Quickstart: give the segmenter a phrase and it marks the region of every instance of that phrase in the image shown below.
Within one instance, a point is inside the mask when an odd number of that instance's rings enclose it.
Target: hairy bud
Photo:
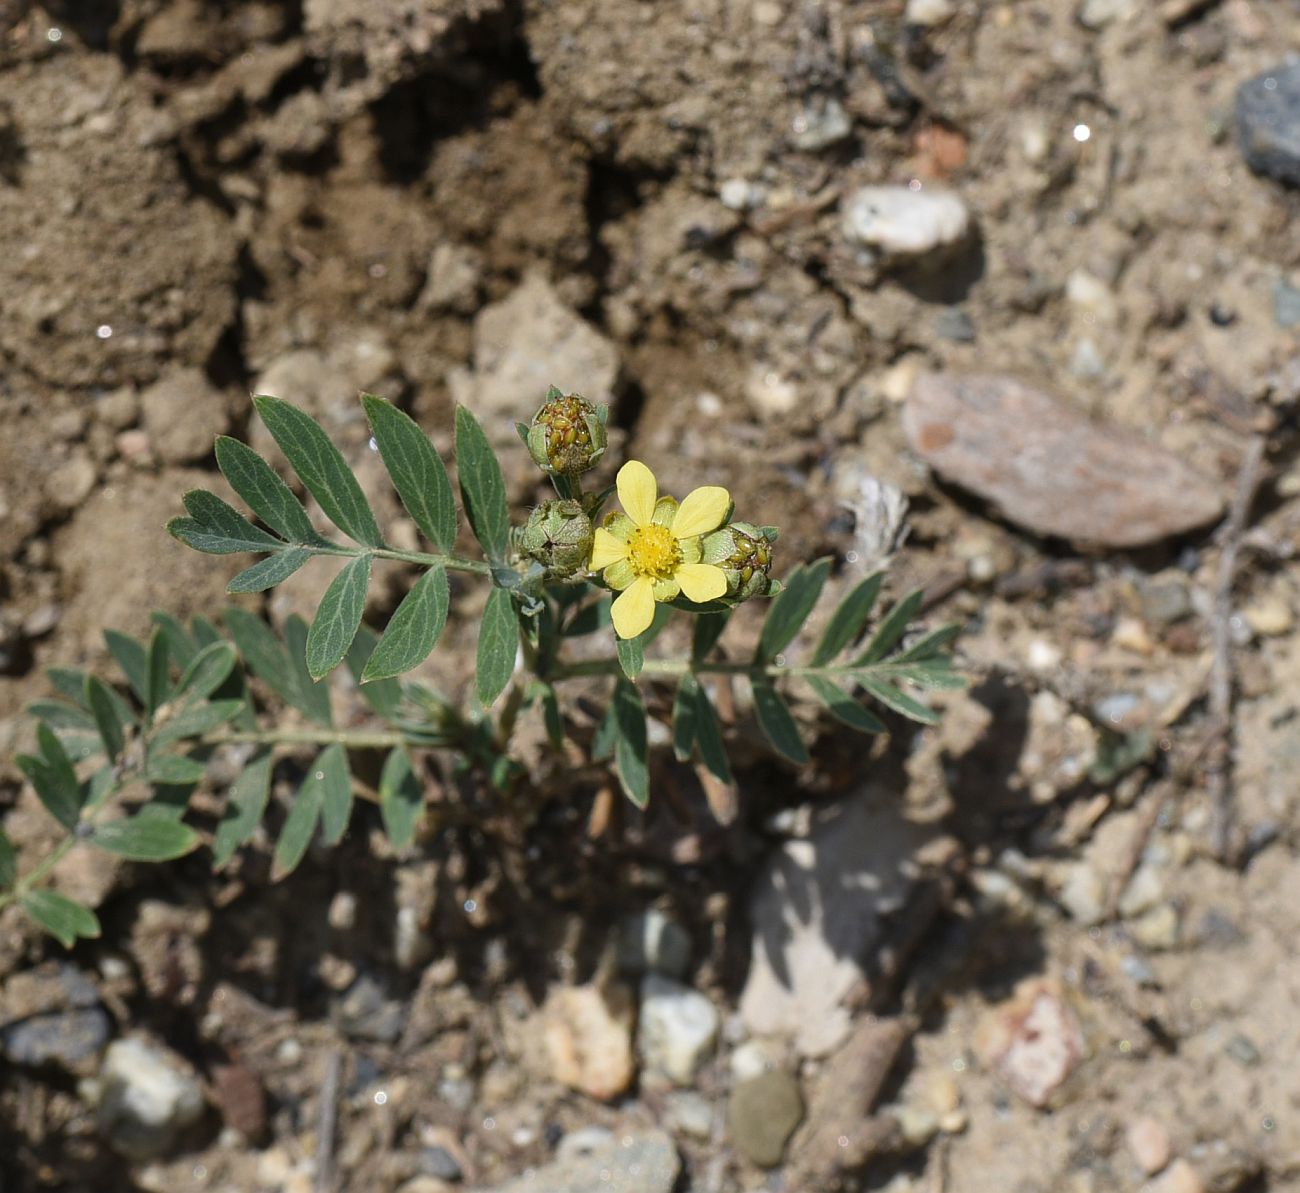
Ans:
[[[565,579],[584,571],[591,552],[594,532],[589,518],[581,503],[574,500],[555,500],[544,503],[533,510],[526,523],[517,533],[517,546],[520,553],[542,565],[550,578]]]
[[[525,440],[532,459],[546,472],[566,476],[575,476],[593,468],[603,455],[607,444],[605,423],[608,408],[598,407],[577,394],[565,395],[553,387],[548,394],[548,399],[535,416],[526,432]]]
[[[773,528],[758,528],[745,522],[735,522],[716,534],[731,536],[731,550],[723,556],[724,544],[711,546],[706,539],[705,547],[706,559],[710,553],[722,556],[716,560],[727,578],[728,587],[726,599],[737,603],[756,597],[768,596],[772,586],[770,575],[772,560],[771,545],[777,535]]]

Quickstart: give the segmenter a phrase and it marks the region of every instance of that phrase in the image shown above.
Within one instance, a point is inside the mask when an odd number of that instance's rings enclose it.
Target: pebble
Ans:
[[[1244,609],[1242,615],[1250,629],[1256,634],[1265,637],[1281,636],[1290,632],[1294,624],[1294,616],[1289,604],[1279,597],[1270,596]]]
[[[1134,13],[1134,0],[1084,0],[1077,11],[1077,18],[1080,24],[1089,30],[1098,31],[1115,21],[1128,19]]]
[[[733,1079],[737,1083],[741,1082],[777,1067],[782,1063],[782,1049],[773,1042],[753,1039],[738,1045],[730,1054],[728,1066]]]
[[[980,1024],[975,1045],[981,1056],[1026,1103],[1042,1110],[1084,1057],[1085,1046],[1081,1028],[1058,983],[1051,980],[1034,978],[1020,984],[1010,1000],[992,1009]]]
[[[1168,1134],[1162,1125],[1152,1117],[1143,1116],[1131,1123],[1126,1132],[1126,1138],[1129,1149],[1138,1165],[1145,1174],[1153,1175],[1166,1167],[1171,1157],[1171,1144]]]
[[[1187,582],[1179,576],[1156,577],[1142,586],[1139,597],[1143,618],[1156,627],[1171,625],[1191,615],[1194,609]]]
[[[848,197],[843,208],[843,232],[847,239],[878,251],[887,258],[902,259],[921,256],[962,243],[970,229],[970,214],[964,202],[955,193],[937,188],[914,190],[906,186],[869,186],[857,190]]]
[[[780,1163],[784,1155],[786,1144],[803,1117],[805,1107],[797,1079],[784,1070],[773,1070],[747,1080],[737,1085],[730,1096],[727,1112],[728,1124],[733,1144],[746,1159],[761,1167],[774,1167]]]
[[[806,152],[816,152],[834,145],[848,137],[852,131],[852,121],[841,104],[833,98],[822,104],[807,105],[794,120],[792,142],[795,147]]]
[[[598,1100],[609,1100],[617,1097],[627,1089],[633,1079],[632,1026],[634,1009],[629,991],[622,985],[612,984],[603,989],[594,985],[559,988],[552,991],[540,1012],[541,1038],[551,1078]]]
[[[1240,84],[1236,94],[1236,134],[1239,147],[1248,165],[1256,172],[1293,186],[1300,186],[1300,59],[1276,67]]]
[[[521,1175],[489,1190],[483,1189],[477,1193],[594,1193],[598,1190],[622,1193],[672,1193],[680,1173],[681,1165],[673,1140],[662,1130],[649,1130],[610,1136],[583,1149],[560,1147],[563,1154],[550,1164],[528,1170]]]
[[[1273,296],[1274,317],[1280,328],[1287,329],[1300,327],[1300,288],[1285,279],[1278,279],[1274,285]]]
[[[889,1108],[886,1112],[893,1116],[898,1124],[902,1141],[912,1150],[920,1149],[928,1144],[940,1130],[939,1118],[930,1110],[924,1107],[903,1104]]]
[[[1126,922],[1126,929],[1135,942],[1150,951],[1171,951],[1179,945],[1179,916],[1172,904],[1164,903]]]
[[[201,369],[189,367],[171,370],[140,394],[143,425],[155,454],[166,463],[183,463],[204,459],[212,453],[216,437],[228,428],[228,413],[224,395],[211,384]]]
[[[973,322],[968,313],[959,307],[947,307],[939,313],[935,320],[935,332],[941,338],[960,343],[970,343],[976,339],[976,330]]]
[[[71,964],[46,965],[13,975],[0,993],[0,1054],[14,1064],[32,1067],[51,1065],[81,1072],[106,1045],[111,1031],[111,1020],[101,1005],[94,981]]]
[[[712,1102],[694,1090],[673,1091],[666,1099],[666,1113],[668,1124],[677,1131],[699,1139],[708,1139],[712,1136],[714,1121],[714,1107]]]
[[[176,1054],[136,1039],[122,1039],[110,1044],[99,1074],[96,1118],[99,1132],[115,1150],[135,1160],[155,1158],[169,1151],[183,1130],[197,1122],[204,1112],[204,1099],[199,1083]]]
[[[675,1084],[684,1086],[692,1083],[698,1070],[716,1044],[720,1022],[719,1013],[706,996],[686,986],[656,974],[651,974],[642,980],[639,1037],[639,1049],[643,1062],[649,1070],[663,1075]]]
[[[621,973],[639,976],[648,972],[661,974],[670,978],[681,979],[689,967],[692,947],[690,936],[682,926],[658,909],[650,908],[625,920],[620,931],[618,949],[618,962]]]
[[[907,24],[922,27],[934,27],[944,24],[957,13],[957,0],[908,0],[903,18]]]
[[[393,1042],[401,1033],[406,1017],[402,1002],[386,997],[385,989],[376,978],[366,973],[354,979],[337,1005],[336,1012],[342,1030],[351,1037],[382,1042]]]
[[[1144,437],[1120,427],[1099,424],[1055,398],[1014,378],[994,375],[946,375],[925,373],[918,375],[903,411],[903,427],[912,449],[940,475],[990,501],[1013,523],[1036,533],[1094,545],[1127,548],[1148,545],[1204,525],[1222,514],[1222,497],[1210,483],[1175,456]]]
[[[438,1146],[424,1148],[420,1156],[420,1167],[425,1175],[445,1181],[459,1181],[463,1179],[463,1170],[457,1158],[446,1148]]]
[[[94,463],[84,449],[76,449],[70,458],[50,471],[45,478],[44,489],[47,496],[55,507],[64,511],[75,510],[94,489],[97,479],[97,471]]]
[[[1160,1176],[1143,1186],[1142,1193],[1205,1193],[1205,1185],[1196,1171],[1186,1160],[1177,1159]]]

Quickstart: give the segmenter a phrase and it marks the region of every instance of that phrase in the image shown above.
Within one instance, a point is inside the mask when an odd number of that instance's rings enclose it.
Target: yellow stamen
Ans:
[[[681,562],[682,557],[678,539],[666,528],[652,523],[635,529],[628,541],[627,558],[634,572],[639,576],[646,576],[656,579],[666,579],[672,576]]]

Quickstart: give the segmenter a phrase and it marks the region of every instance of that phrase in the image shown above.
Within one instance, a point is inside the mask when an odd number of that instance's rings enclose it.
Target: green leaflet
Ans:
[[[385,761],[379,782],[380,810],[385,829],[394,848],[403,850],[414,841],[415,830],[423,810],[424,800],[422,786],[414,771],[407,751],[401,746],[390,751]]]
[[[701,759],[708,770],[721,782],[731,786],[733,781],[720,724],[712,703],[703,685],[698,685],[696,695],[696,737]]]
[[[296,868],[304,856],[319,823],[324,799],[324,779],[316,779],[319,769],[319,757],[310,767],[296,794],[276,845],[273,872],[273,878],[277,880],[286,876]]]
[[[827,577],[831,562],[829,558],[823,558],[810,565],[796,567],[788,579],[785,587],[773,600],[763,626],[755,656],[755,663],[769,663],[792,642],[814,607]]]
[[[13,887],[17,878],[17,858],[16,851],[4,829],[0,826],[0,891]]]
[[[771,683],[763,679],[754,679],[751,685],[756,716],[761,729],[777,752],[796,764],[805,764],[810,760],[787,705]]]
[[[268,750],[251,759],[244,767],[230,789],[222,818],[217,827],[213,847],[213,868],[224,866],[238,848],[249,840],[260,823],[268,801],[272,766],[272,753]]]
[[[840,722],[858,731],[873,734],[885,732],[886,727],[880,720],[831,680],[823,676],[809,675],[803,677],[826,709]]]
[[[39,721],[37,727],[38,755],[19,755],[14,761],[31,783],[42,804],[53,818],[70,830],[78,821],[84,800],[84,791],[76,776],[72,763],[62,744],[49,726]]]
[[[646,716],[641,696],[633,683],[621,677],[616,681],[612,701],[612,711],[615,728],[614,751],[615,769],[624,792],[635,806],[645,809],[649,799],[649,782]]]
[[[283,453],[308,490],[315,498],[328,518],[346,534],[362,545],[377,548],[384,544],[373,515],[359,484],[339,451],[320,427],[312,418],[289,403],[270,396],[256,396],[253,400],[257,411]]]
[[[156,784],[182,786],[197,783],[203,778],[205,767],[203,763],[191,757],[174,754],[159,753],[150,755],[146,761],[145,774],[149,781]]]
[[[98,939],[101,934],[99,922],[91,910],[67,897],[47,889],[38,889],[27,892],[21,899],[21,906],[30,918],[67,948],[71,948],[78,938]]]
[[[306,641],[306,661],[308,670],[313,679],[320,679],[342,661],[356,634],[363,613],[373,557],[367,554],[353,558],[331,582],[320,603]]]
[[[877,600],[884,580],[884,571],[867,577],[854,586],[843,598],[827,624],[817,647],[809,664],[815,667],[828,663],[846,647],[861,636]]]
[[[920,723],[931,725],[939,723],[939,717],[935,712],[903,692],[895,686],[881,679],[871,675],[860,675],[857,680],[867,693],[881,703],[904,716]]]
[[[491,561],[498,563],[505,561],[509,548],[509,517],[504,480],[499,463],[486,436],[470,411],[458,405],[455,416],[456,438],[456,459],[460,487],[468,521],[476,537]]]
[[[288,547],[274,552],[238,574],[228,583],[226,591],[233,594],[262,592],[282,582],[301,568],[313,554],[309,549],[298,547]]]
[[[307,625],[296,613],[286,620],[284,630],[285,650],[290,677],[291,695],[287,701],[314,722],[327,727],[332,725],[332,714],[328,682],[314,680],[308,669],[306,654],[309,631]]]
[[[205,490],[192,490],[185,493],[182,499],[190,518],[173,518],[168,524],[169,532],[188,545],[204,553],[223,554],[272,550],[282,545],[280,540],[257,527],[217,495]]]
[[[378,641],[378,635],[364,624],[360,627],[346,658],[346,663],[353,678],[358,685],[359,694],[379,716],[392,720],[398,716],[403,697],[401,685],[393,678],[362,681],[362,675]]]
[[[189,700],[206,699],[224,683],[234,668],[237,656],[234,648],[228,642],[221,641],[210,644],[198,652],[182,675],[176,687],[175,694],[177,698],[184,697]]]
[[[303,544],[316,544],[324,541],[311,524],[305,510],[288,486],[262,457],[242,442],[226,436],[217,438],[215,452],[218,465],[231,486],[265,524],[289,542]]]
[[[148,673],[147,652],[143,642],[113,629],[104,630],[104,639],[110,653],[121,669],[131,690],[139,701],[147,706]]]
[[[142,814],[131,818],[103,823],[96,826],[89,838],[92,844],[108,852],[136,861],[162,861],[175,859],[189,853],[199,845],[199,836],[193,829],[177,820]]]
[[[699,684],[694,675],[688,674],[682,677],[675,696],[672,714],[672,741],[675,758],[683,762],[690,759],[698,733],[698,711],[697,700]]]
[[[178,619],[164,611],[156,611],[151,614],[151,622],[165,633],[167,638],[170,656],[183,672],[189,665],[198,649],[192,637]]]
[[[201,701],[182,708],[155,728],[151,735],[151,745],[161,746],[185,739],[199,737],[210,732],[239,714],[246,706],[245,701],[236,699],[209,702]]]
[[[450,482],[443,462],[422,430],[409,416],[381,398],[363,393],[362,401],[383,460],[403,504],[425,537],[443,552],[450,552],[454,546],[457,529],[456,510]]]
[[[505,588],[493,587],[489,594],[480,627],[477,654],[477,694],[484,707],[489,707],[507,686],[513,673],[518,649],[517,619],[512,596]]]
[[[704,661],[717,643],[729,622],[732,610],[698,615],[694,620],[692,638],[692,659],[696,662]]]
[[[151,718],[157,710],[169,697],[171,692],[169,647],[166,633],[160,628],[155,628],[149,643],[146,659],[146,697],[144,701],[147,714]]]
[[[326,845],[335,845],[341,840],[347,829],[353,805],[353,795],[346,751],[342,745],[335,743],[326,747],[317,758],[313,777],[322,787],[322,809],[321,813],[322,839]]]
[[[295,706],[299,704],[295,681],[285,646],[262,619],[240,608],[232,606],[223,611],[223,619],[248,670],[268,686],[285,703]]]
[[[97,676],[86,676],[86,698],[109,760],[114,762],[121,756],[125,743],[124,724],[119,713],[119,705],[108,687]]]
[[[864,650],[854,661],[854,665],[866,665],[882,660],[901,638],[920,609],[923,598],[923,590],[917,589],[905,596],[884,617]]]
[[[399,605],[365,665],[361,678],[362,683],[403,674],[418,665],[429,655],[444,627],[448,612],[450,595],[446,569],[441,566],[434,566],[421,575]]]
[[[616,638],[616,650],[621,669],[628,679],[635,680],[642,670],[644,665],[644,646],[647,633],[631,639]]]

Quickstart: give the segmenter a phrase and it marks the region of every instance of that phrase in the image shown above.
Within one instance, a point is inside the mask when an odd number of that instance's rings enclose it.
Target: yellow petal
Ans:
[[[638,527],[650,524],[653,518],[657,495],[657,483],[651,470],[640,461],[630,460],[622,466],[617,475],[616,482],[619,499],[626,513]]]
[[[672,533],[679,539],[692,537],[712,531],[721,525],[731,503],[728,491],[724,488],[716,486],[706,486],[695,489],[682,501],[671,526]]]
[[[625,639],[637,637],[649,627],[654,617],[655,603],[653,593],[653,584],[649,577],[640,577],[615,600],[611,607],[612,621],[617,634]]]
[[[674,577],[681,587],[682,593],[690,600],[697,603],[704,603],[718,598],[724,595],[727,589],[727,580],[722,570],[715,566],[703,564],[683,564],[676,570]]]
[[[603,528],[596,528],[589,568],[594,571],[602,570],[611,564],[626,558],[628,545]]]

